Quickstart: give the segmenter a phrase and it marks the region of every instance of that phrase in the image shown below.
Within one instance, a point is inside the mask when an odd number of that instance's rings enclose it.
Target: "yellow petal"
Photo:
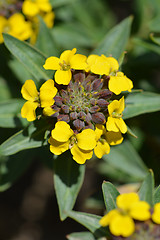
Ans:
[[[119,213],[117,209],[114,209],[109,212],[104,216],[103,216],[99,222],[100,225],[104,227],[108,226],[112,220],[115,216],[119,215]]]
[[[117,76],[110,76],[109,85],[109,90],[111,91],[117,95],[119,94],[123,91],[131,91],[132,87],[133,89],[133,85],[132,81],[125,76],[121,77]]]
[[[108,143],[104,140],[105,141],[100,142],[102,141],[98,141],[96,147],[94,148],[94,152],[95,154],[98,158],[102,158],[102,156],[109,153],[110,151],[110,147]]]
[[[108,131],[110,132],[106,132],[105,135],[105,137],[106,139],[110,146],[111,145],[116,145],[122,143],[123,139],[123,137],[120,131],[118,132]]]
[[[29,121],[34,121],[36,119],[36,115],[35,111],[38,106],[38,103],[37,102],[33,102],[27,101],[23,106],[21,110],[21,115],[24,119],[25,118]]]
[[[114,121],[117,127],[123,134],[127,132],[127,127],[123,119],[121,118],[115,118]]]
[[[54,99],[53,99],[57,93],[57,89],[54,85],[54,81],[51,79],[48,80],[41,86],[40,91],[40,95],[41,107],[46,107],[50,106],[54,104]]]
[[[129,215],[133,218],[137,220],[143,221],[147,220],[151,217],[150,210],[150,206],[147,202],[143,201],[137,201],[139,202],[135,202],[128,208],[130,208]]]
[[[26,81],[22,87],[21,92],[22,95],[24,99],[31,101],[35,101],[38,100],[39,96],[38,98],[38,93],[36,87],[36,86],[33,80],[26,80]]]
[[[71,79],[72,75],[70,70],[66,71],[61,70],[57,70],[55,74],[55,81],[59,84],[68,85]]]
[[[45,0],[39,1],[40,0],[36,1],[38,7],[40,11],[45,12],[50,12],[52,9],[52,7],[50,3],[48,2],[50,1],[43,1]]]
[[[108,131],[119,132],[119,129],[115,123],[115,118],[109,116],[106,123],[106,128]]]
[[[51,137],[50,137],[48,142],[50,143],[50,151],[54,154],[59,155],[64,152],[68,150],[69,148],[69,141],[65,142],[61,142],[57,141]]]
[[[116,200],[117,206],[118,207],[121,209],[128,210],[132,204],[139,201],[139,197],[138,194],[133,192],[134,193],[126,193],[119,195],[118,196]]]
[[[154,206],[154,210],[152,215],[152,219],[155,223],[160,224],[160,203],[156,203]]]
[[[96,59],[95,64],[94,63],[91,67],[91,70],[93,73],[101,75],[106,74],[104,75],[109,75],[110,65],[100,57]]]
[[[125,105],[124,95],[119,101],[119,107],[116,112],[120,114],[124,111]]]
[[[55,16],[54,12],[51,11],[51,12],[46,13],[43,17],[43,19],[48,28],[52,28],[54,24],[54,20]]]
[[[78,147],[84,150],[92,150],[96,145],[96,136],[95,132],[91,129],[86,129],[84,130],[80,133],[76,135],[77,141],[77,143]]]
[[[118,100],[116,100],[112,101],[108,106],[108,109],[109,115],[112,115],[113,112],[120,113],[119,111],[120,103]]]
[[[3,37],[2,32],[7,32],[5,30],[6,28],[5,27],[7,26],[7,22],[8,22],[6,18],[2,16],[0,16],[0,43],[3,43]]]
[[[106,57],[106,59],[110,65],[110,72],[113,72],[118,71],[119,67],[118,61],[114,58],[112,57]]]
[[[95,64],[96,59],[100,56],[96,55],[92,54],[93,55],[89,55],[87,59],[87,66],[86,71],[90,71],[91,70],[91,66],[94,64]]]
[[[128,216],[123,215],[119,214],[114,217],[113,218],[110,224],[109,223],[109,228],[112,234],[116,236],[122,235],[124,237],[128,237],[133,234],[133,233],[135,230],[135,225],[133,219]]]
[[[59,58],[55,57],[50,57],[48,58],[47,58],[44,65],[42,66],[47,70],[57,70],[61,68],[59,64],[60,62]]]
[[[70,60],[76,52],[77,50],[78,49],[74,48],[71,50],[65,50],[60,56],[60,60],[63,64],[63,60],[68,66],[70,64]]]
[[[24,14],[25,15],[32,17],[36,16],[39,12],[39,9],[36,3],[31,1],[25,0],[22,6],[22,11]]]
[[[43,114],[46,116],[51,116],[57,112],[54,110],[49,106],[47,108],[46,106],[43,110]]]
[[[63,121],[60,121],[55,124],[55,128],[53,129],[51,133],[52,137],[53,138],[58,141],[61,142],[67,142],[72,135],[74,135],[74,132],[73,131],[67,123]]]
[[[87,161],[85,160],[92,158],[93,152],[92,150],[88,150],[88,151],[80,149],[77,145],[78,144],[74,144],[74,145],[71,149],[71,154],[73,155],[73,159],[79,164],[83,164]]]
[[[86,61],[87,59],[87,57],[83,55],[79,54],[75,54],[75,55],[71,57],[70,62],[70,67],[74,69],[82,70],[86,69],[87,65]]]
[[[96,140],[97,142],[104,133],[105,135],[106,130],[104,126],[105,125],[100,124],[96,124],[95,127]]]

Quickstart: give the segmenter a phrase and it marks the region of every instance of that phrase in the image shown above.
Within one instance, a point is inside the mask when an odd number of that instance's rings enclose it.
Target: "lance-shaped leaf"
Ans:
[[[66,236],[68,240],[95,240],[95,238],[93,234],[89,232],[74,232],[76,233],[72,233]]]
[[[23,41],[21,41],[17,39],[12,36],[7,34],[3,34],[4,38],[4,41],[6,46],[13,55],[19,60],[34,77],[37,81],[42,80],[48,80],[51,76],[50,74],[49,76],[49,71],[46,71],[43,67],[43,65],[45,62],[46,57],[38,50],[29,44]]]
[[[154,204],[159,203],[160,201],[160,185],[155,189],[154,194]]]
[[[126,173],[132,178],[132,177],[138,181],[141,180],[143,180],[148,170],[147,168],[138,154],[131,144],[128,140],[124,140],[122,144],[116,146],[112,146],[112,147],[109,154],[103,156],[103,159],[112,166],[113,166],[123,172]]]
[[[125,101],[126,107],[123,112],[123,118],[126,119],[142,114],[146,113],[155,112],[160,110],[160,94],[153,93],[149,92],[141,92],[139,93],[132,93],[128,95]]]
[[[75,162],[72,158],[70,151],[68,151],[55,158],[54,165],[54,182],[57,199],[59,208],[60,216],[61,220],[63,220],[68,216],[68,212],[72,209],[75,203],[78,194],[84,179],[85,167],[85,165],[80,165]]]
[[[26,119],[22,118],[20,112],[21,109],[24,103],[24,100],[20,99],[8,99],[10,100],[1,101],[0,104],[0,127],[10,128],[21,127],[27,125],[27,123]]]
[[[110,56],[108,55],[112,54],[112,56],[118,59],[121,55],[124,50],[125,50],[130,34],[132,19],[133,19],[132,17],[128,17],[109,31],[103,40],[98,46],[92,53],[95,54],[99,54],[97,55],[105,54],[106,56]]]
[[[119,194],[118,190],[116,189],[112,183],[108,182],[106,182],[104,181],[102,185],[102,188],[104,200],[107,211],[108,212],[117,207],[116,204],[116,199]]]
[[[148,174],[146,176],[139,190],[139,195],[141,200],[148,202],[151,206],[152,208],[154,200],[153,198],[154,192],[154,176],[152,170],[150,170]]]
[[[51,33],[51,29],[48,28],[44,22],[42,18],[40,18],[40,25],[39,32],[36,43],[36,47],[40,50],[48,57],[53,55],[54,56],[58,56],[60,55],[60,51],[59,53],[58,48],[54,39],[53,35]]]
[[[27,127],[25,129],[18,132],[12,136],[3,143],[0,146],[0,155],[4,156],[8,156],[16,153],[23,150],[28,149],[35,148],[43,146],[47,144],[47,140],[45,138],[45,134],[47,130],[52,126],[44,120],[40,122],[36,121],[33,123],[32,123]]]
[[[68,215],[68,216],[76,221],[87,228],[89,230],[98,238],[101,237],[108,235],[108,232],[106,228],[100,226],[99,222],[101,218],[102,217],[92,214],[84,213],[82,212],[70,211]]]

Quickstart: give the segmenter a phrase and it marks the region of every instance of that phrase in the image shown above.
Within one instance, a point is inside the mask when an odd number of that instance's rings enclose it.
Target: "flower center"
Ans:
[[[112,117],[116,118],[120,118],[124,115],[121,113],[113,112],[112,115]]]
[[[66,71],[68,71],[70,69],[70,65],[68,64],[63,60],[63,63],[60,62],[59,65],[61,66],[61,70]]]

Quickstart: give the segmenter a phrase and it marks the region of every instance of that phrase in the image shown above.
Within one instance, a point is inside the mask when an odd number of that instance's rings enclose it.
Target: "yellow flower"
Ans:
[[[139,198],[138,194],[134,193],[124,193],[126,194],[122,194],[117,197],[116,202],[118,208],[110,211],[110,212],[103,217],[100,221],[100,225],[104,226],[104,227],[109,225],[110,230],[113,235],[118,236],[128,237],[133,234],[133,233],[135,229],[135,224],[133,220],[133,219],[141,221],[144,221],[149,219],[151,215],[150,212],[150,207],[148,203],[144,201],[140,201]]]
[[[23,3],[22,7],[22,11],[25,15],[30,17],[34,17],[42,12],[50,12],[52,9],[52,7],[48,0],[25,0]]]
[[[15,13],[8,19],[2,16],[0,16],[0,43],[4,42],[3,41],[3,39],[2,32],[7,33],[21,40],[25,40],[29,38],[31,38],[30,37],[32,33],[31,24],[29,22],[25,21],[25,19],[23,15],[19,13]]]
[[[107,132],[104,126],[105,125],[97,124],[96,123],[95,128],[96,138],[97,144],[95,148],[94,147],[94,151],[95,155],[99,158],[102,158],[103,155],[108,154],[109,154],[110,150],[110,145],[115,145],[120,144],[123,140],[122,134],[119,132]]]
[[[132,87],[133,89],[133,84],[131,80],[125,76],[122,72],[118,72],[115,76],[110,76],[109,83],[109,90],[116,94],[117,95],[121,93],[123,91],[127,91],[131,92]]]
[[[124,109],[125,106],[124,101],[124,97],[122,97],[119,101],[117,100],[112,101],[108,106],[108,110],[109,114],[106,125],[107,130],[110,131],[117,132],[121,131],[122,133],[126,133],[127,131],[127,127],[123,119],[122,118],[122,113]]]
[[[64,51],[61,55],[60,58],[55,57],[51,57],[47,58],[45,64],[42,66],[46,69],[55,70],[57,70],[55,74],[55,81],[59,84],[68,85],[70,81],[72,76],[71,69],[83,70],[85,69],[87,65],[86,60],[87,59],[86,56],[79,54],[75,54],[76,52],[76,48],[73,49]]]
[[[156,203],[154,206],[153,214],[152,215],[152,219],[155,223],[160,224],[160,203]]]
[[[46,107],[48,110],[48,107],[52,106],[54,103],[54,99],[53,99],[57,92],[57,90],[54,86],[54,81],[50,79],[51,80],[48,80],[42,85],[40,89],[40,93],[38,92],[35,84],[33,80],[27,80],[22,87],[21,91],[23,98],[27,100],[27,101],[23,106],[21,110],[21,115],[23,118],[27,118],[28,121],[34,121],[36,118],[36,113],[35,111],[38,106],[40,106],[45,109],[44,110],[46,113]],[[55,112],[50,109],[50,114],[51,116]]]
[[[71,149],[71,152],[73,156],[73,158],[77,163],[81,164],[85,163],[86,160],[91,158],[93,153],[93,150],[96,144],[96,137],[95,132],[91,129],[86,129],[82,131],[82,132],[75,135],[73,131],[67,123],[63,121],[60,121],[55,124],[55,128],[52,130],[50,140],[49,138],[50,147],[50,151],[55,154],[59,155],[69,149]]]

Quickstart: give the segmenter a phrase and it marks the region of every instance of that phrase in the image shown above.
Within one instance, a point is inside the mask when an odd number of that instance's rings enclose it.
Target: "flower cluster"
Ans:
[[[1,3],[0,4],[0,43],[3,43],[3,39],[2,32],[7,33],[21,40],[26,40],[30,38],[30,41],[33,45],[35,42],[38,34],[39,28],[39,20],[38,16],[41,16],[46,24],[48,28],[52,28],[54,20],[54,14],[52,10],[52,7],[48,0],[26,0],[22,3],[21,1],[15,0],[8,0]]]
[[[136,221],[145,221],[150,219],[151,220],[156,224],[160,224],[160,203],[155,204],[153,209],[151,209],[150,205],[145,201],[141,201],[137,193],[125,193],[117,196],[116,202],[117,208],[112,210],[102,217],[100,221],[100,225],[104,227],[109,225],[110,232],[115,236],[119,236],[128,237],[132,235],[135,231],[136,223]]]
[[[133,86],[132,81],[119,71],[119,66],[118,62],[115,58],[95,55],[90,55],[88,58],[81,54],[76,54],[76,48],[64,51],[59,58],[55,57],[48,57],[43,67],[50,70],[56,70],[54,77],[55,79],[55,85],[53,80],[47,80],[40,89],[38,93],[36,87],[32,80],[27,80],[22,89],[22,95],[27,101],[22,108],[21,113],[22,117],[27,118],[28,121],[32,121],[36,119],[35,109],[39,107],[43,109],[43,116],[50,118],[54,118],[56,122],[55,126],[51,133],[49,140],[51,153],[58,155],[69,149],[75,161],[81,164],[92,157],[94,151],[95,155],[99,158],[110,152],[110,146],[113,145],[120,144],[123,140],[123,136],[121,135],[127,133],[127,126],[122,118],[125,105],[124,96],[119,97],[118,95],[124,91],[131,91]]]

